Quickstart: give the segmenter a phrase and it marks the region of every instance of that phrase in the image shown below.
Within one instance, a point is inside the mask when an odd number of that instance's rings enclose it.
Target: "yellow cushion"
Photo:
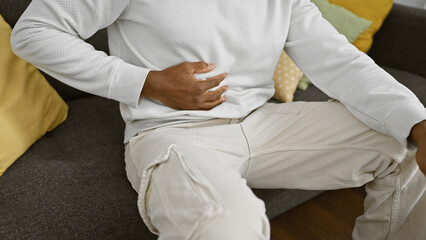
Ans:
[[[273,78],[275,86],[275,93],[274,98],[282,102],[291,102],[293,99],[293,95],[298,85],[299,81],[303,75],[302,71],[300,70],[287,54],[283,51],[280,57],[280,59],[276,67],[275,72]]]
[[[372,45],[373,41],[373,36],[380,28],[383,22],[389,13],[391,9],[393,4],[393,0],[329,0],[329,2],[343,7],[357,15],[368,20],[372,21],[370,28],[360,35],[353,43],[359,50],[364,52],[368,52]]]
[[[35,67],[14,55],[11,49],[10,40],[11,28],[0,15],[0,176],[4,173],[7,168],[17,159],[36,141],[48,131],[52,130],[67,118],[68,107],[58,94],[49,84],[40,72]]]

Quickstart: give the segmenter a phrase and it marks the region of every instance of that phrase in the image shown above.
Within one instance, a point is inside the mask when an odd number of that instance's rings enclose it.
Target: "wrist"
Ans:
[[[426,144],[426,120],[422,120],[424,121],[420,122],[413,126],[413,127],[410,134],[410,138],[418,145],[422,144]]]
[[[160,93],[159,87],[161,86],[160,81],[161,83],[161,71],[157,71],[151,70],[148,74],[145,80],[145,81],[141,94],[141,96],[145,97],[159,100],[159,91]]]

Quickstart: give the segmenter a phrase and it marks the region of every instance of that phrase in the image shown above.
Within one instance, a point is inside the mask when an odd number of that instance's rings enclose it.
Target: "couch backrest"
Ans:
[[[13,28],[16,23],[29,4],[30,4],[31,0],[1,0],[0,9],[0,13],[9,25]],[[88,94],[66,85],[50,76],[44,73],[43,73],[46,77],[49,82],[57,91],[61,95],[64,100],[70,100],[87,96],[90,94]],[[108,53],[108,49],[107,34],[105,29],[98,32],[93,36],[86,41],[93,45],[97,49]]]
[[[426,69],[425,65],[426,59],[426,10],[417,8],[409,7],[397,4],[394,4],[390,13],[384,22],[383,25],[374,37],[374,42],[369,54],[378,64],[417,74],[426,78]]]

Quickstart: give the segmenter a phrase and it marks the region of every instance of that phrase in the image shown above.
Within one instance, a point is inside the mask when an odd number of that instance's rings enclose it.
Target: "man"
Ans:
[[[64,83],[87,92],[119,101],[121,113],[125,122],[126,169],[129,180],[139,194],[138,205],[143,220],[152,232],[160,235],[159,239],[268,239],[270,234],[264,203],[251,192],[250,187],[265,188],[335,189],[366,185],[365,213],[357,219],[353,234],[353,239],[422,239],[426,234],[424,209],[426,205],[425,178],[418,166],[426,173],[426,110],[414,94],[381,69],[366,55],[360,52],[322,18],[317,8],[307,0],[270,1],[196,0],[179,1],[161,0],[55,0],[34,0],[19,20],[12,34],[12,46],[17,54]],[[321,103],[300,102],[281,104],[265,103],[274,93],[272,75],[283,47],[314,84],[335,100]],[[108,26],[110,55],[95,50],[82,40]]]

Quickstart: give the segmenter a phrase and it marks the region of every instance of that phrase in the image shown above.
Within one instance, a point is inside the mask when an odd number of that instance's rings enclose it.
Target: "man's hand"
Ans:
[[[418,148],[417,147],[416,160],[417,162],[421,171],[426,175],[426,120],[423,121],[415,125],[414,126],[411,131],[410,136],[416,143]]]
[[[210,89],[219,85],[226,78],[226,73],[204,80],[199,80],[194,77],[193,74],[200,73],[206,73],[211,71],[215,68],[215,64],[210,64],[203,62],[197,62],[193,63],[187,62],[179,64],[160,71],[150,71],[147,77],[141,94],[142,96],[159,100],[165,105],[178,110],[209,110],[224,102],[225,98],[221,95],[227,90],[227,86],[223,86],[214,91],[207,91]]]

